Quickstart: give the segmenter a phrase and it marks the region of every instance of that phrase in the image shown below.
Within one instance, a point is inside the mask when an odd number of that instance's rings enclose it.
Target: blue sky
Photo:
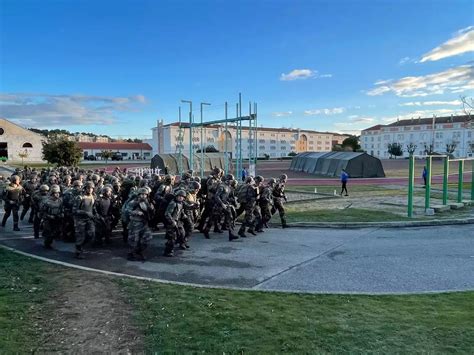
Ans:
[[[380,123],[388,123],[399,118],[439,116],[461,112],[460,95],[473,97],[474,86],[474,1],[246,1],[167,1],[1,0],[0,115],[28,127],[59,128],[120,136],[147,136],[159,117],[168,122],[176,121],[181,98],[193,100],[195,117],[199,120],[199,102],[212,103],[204,112],[205,120],[224,118],[224,102],[228,101],[234,113],[239,91],[243,93],[244,112],[248,111],[248,101],[258,102],[259,125],[275,127],[294,127],[327,131],[352,132]],[[183,113],[187,112],[189,106],[183,105]]]

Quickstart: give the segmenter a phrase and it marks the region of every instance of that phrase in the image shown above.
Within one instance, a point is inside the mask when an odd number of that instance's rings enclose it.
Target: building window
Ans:
[[[286,140],[281,140],[280,143],[282,144],[286,144]]]
[[[270,149],[271,150],[276,150],[276,147],[275,146],[271,146]]]
[[[281,149],[282,150],[286,150],[286,146],[282,146]]]
[[[25,143],[24,143],[22,147],[25,148],[33,148],[32,144],[27,142]]]
[[[260,151],[261,150],[264,150],[265,148],[265,146],[259,146]]]
[[[270,143],[272,144],[276,144],[276,140],[271,140]]]
[[[260,143],[265,143],[265,140],[264,139],[260,139],[259,142]]]

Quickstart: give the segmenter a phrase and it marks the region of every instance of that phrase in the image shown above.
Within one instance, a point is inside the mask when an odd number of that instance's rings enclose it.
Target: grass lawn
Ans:
[[[0,248],[0,349],[0,353],[20,353],[33,352],[39,344],[41,337],[41,333],[37,324],[38,319],[51,311],[47,305],[48,296],[53,289],[58,286],[46,274],[56,272],[58,269],[51,265],[20,256]]]
[[[332,209],[311,209],[301,206],[298,208],[295,204],[294,206],[288,206],[287,213],[287,219],[289,223],[294,222],[339,222],[343,223],[356,222],[365,222],[398,221],[410,220],[408,217],[404,217],[393,213],[377,210],[371,210],[355,208],[342,209],[338,210]],[[273,216],[274,223],[279,221],[278,213]]]
[[[393,188],[387,188],[383,186],[379,185],[349,185],[348,188],[349,194],[352,196],[356,195],[357,196],[362,195],[366,196],[369,191],[371,196],[391,196],[402,195],[407,193],[407,188],[405,189],[402,187],[401,189]],[[314,193],[314,189],[317,188],[318,194],[326,194],[333,195],[335,189],[339,194],[340,190],[339,182],[336,186],[319,186],[316,184],[313,186],[302,186],[298,185],[285,187],[287,192],[301,192]]]
[[[174,353],[206,352],[215,353],[281,353],[347,352],[356,353],[374,352],[385,353],[428,352],[443,353],[448,352],[471,353],[474,348],[474,291],[446,294],[395,296],[319,295],[306,295],[205,289],[161,284],[116,277],[115,281],[134,309],[134,319],[143,333],[147,352]],[[0,249],[0,349],[5,353],[31,352],[38,346],[39,334],[34,331],[35,316],[54,312],[54,308],[46,304],[50,291],[59,285],[49,282],[47,273],[60,273],[64,268],[34,260]],[[80,271],[74,271],[86,278],[90,274]],[[81,350],[72,348],[72,352]]]

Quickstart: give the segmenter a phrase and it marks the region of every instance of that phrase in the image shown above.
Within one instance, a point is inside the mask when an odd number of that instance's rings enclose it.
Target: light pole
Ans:
[[[203,149],[204,151],[203,144],[203,106],[206,105],[210,106],[212,104],[208,103],[202,102],[200,104],[200,111],[201,129],[200,133],[201,149],[201,160],[200,164],[201,168],[200,167],[201,179],[205,178],[204,177],[204,168],[203,164],[204,160],[204,154]]]
[[[192,101],[188,100],[181,100],[182,103],[189,103],[190,107],[189,114],[189,118],[190,128],[189,126],[190,132],[189,136],[190,142],[190,151],[189,162],[189,166],[191,170],[194,170],[193,159],[193,130],[192,123],[193,125],[192,114]]]

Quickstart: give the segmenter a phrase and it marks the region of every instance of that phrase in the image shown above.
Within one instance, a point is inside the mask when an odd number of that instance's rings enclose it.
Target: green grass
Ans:
[[[444,294],[397,296],[323,295],[307,295],[220,290],[169,285],[126,279],[114,278],[115,281],[134,309],[135,321],[142,331],[148,352],[173,353],[205,352],[210,353],[295,353],[340,352],[362,353],[371,352],[388,353],[425,352],[444,353],[448,352],[471,353],[474,347],[474,292]],[[36,316],[51,314],[56,309],[48,304],[55,300],[48,299],[51,291],[60,287],[59,283],[53,283],[47,275],[60,275],[62,271],[74,272],[86,279],[89,274],[81,271],[74,271],[34,260],[0,249],[0,348],[3,353],[18,353],[31,352],[37,348],[41,334],[34,330]]]
[[[41,338],[41,333],[35,324],[41,316],[47,315],[50,310],[47,304],[50,292],[59,285],[47,277],[48,273],[52,274],[57,269],[48,264],[20,256],[0,248],[0,348],[2,353],[19,353],[32,352],[38,345]]]
[[[138,311],[137,320],[145,335],[145,345],[149,351],[192,353],[240,353],[265,354],[287,352],[291,353],[340,352],[361,353],[372,352],[385,353],[430,352],[443,353],[448,352],[471,353],[474,348],[474,316],[472,312],[474,305],[474,292],[431,295],[385,296],[304,295],[203,289],[156,284],[122,279],[120,285]]]
[[[295,209],[291,205],[287,210],[287,219],[289,223],[294,222],[338,222],[342,223],[359,222],[370,222],[401,221],[410,220],[410,219],[393,213],[377,210],[371,210],[355,208],[339,209],[313,209],[305,207],[300,207],[299,209]],[[274,214],[273,221],[278,222],[278,214]]]
[[[387,188],[383,186],[379,185],[349,185],[348,188],[349,193],[351,196],[356,195],[362,195],[366,196],[367,192],[371,192],[371,196],[390,195],[399,195],[407,193],[406,189]],[[292,186],[288,186],[286,189],[287,192],[299,192],[314,193],[314,189],[317,188],[317,194],[326,194],[333,195],[335,189],[339,194],[341,187],[338,181],[334,186],[319,186],[316,184],[312,186],[302,186],[298,185]]]

